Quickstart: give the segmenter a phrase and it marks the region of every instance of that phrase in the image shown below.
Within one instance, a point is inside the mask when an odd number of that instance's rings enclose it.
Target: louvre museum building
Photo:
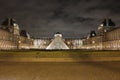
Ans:
[[[38,49],[58,49],[59,46],[59,49],[61,49],[64,48],[64,49],[94,49],[94,50],[120,50],[120,27],[116,27],[115,23],[111,19],[108,19],[109,18],[103,20],[103,22],[98,26],[98,29],[96,31],[92,31],[89,34],[88,33],[86,37],[83,37],[82,39],[81,38],[77,38],[75,39],[75,38],[65,38],[65,39],[62,37],[62,34],[59,33],[56,33],[53,38],[41,38],[41,39],[35,39],[34,42],[36,48],[38,48]],[[65,46],[63,47],[63,45],[62,44],[64,44]],[[60,48],[61,45],[62,47]],[[59,44],[58,46],[57,44]],[[48,44],[51,44],[51,45]],[[53,47],[55,47],[53,48]],[[56,36],[57,35],[57,36]],[[80,35],[81,36],[81,35]],[[61,38],[60,38],[61,37]],[[54,44],[54,45],[53,45]],[[52,46],[51,45],[52,45]],[[49,47],[48,47],[49,46]],[[51,47],[50,46],[51,46]],[[55,48],[56,47],[56,48]],[[66,48],[65,48],[66,47]]]
[[[104,50],[120,50],[120,27],[116,27],[115,23],[110,19],[105,19],[98,27],[97,34],[95,31],[91,31],[87,36],[87,37],[82,40],[83,42],[82,49],[89,49]]]
[[[32,47],[33,45],[33,39],[31,39],[29,34],[24,30],[20,30],[19,26],[14,19],[10,18],[7,18],[7,19],[3,21],[0,27],[0,50],[5,50],[20,49],[28,49]]]
[[[54,34],[53,38],[46,38],[32,39],[27,31],[23,30],[20,29],[19,26],[14,19],[10,18],[6,18],[2,23],[0,27],[0,50],[5,50],[22,49],[44,49],[48,50],[59,49],[86,49],[103,50],[120,50],[120,27],[117,27],[114,22],[110,19],[104,19],[102,23],[99,25],[97,30],[95,31],[91,31],[86,37],[80,38],[65,38],[64,40],[62,33],[56,32],[58,33]]]

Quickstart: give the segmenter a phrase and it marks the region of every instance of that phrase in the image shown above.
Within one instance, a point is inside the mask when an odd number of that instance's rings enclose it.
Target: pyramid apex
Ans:
[[[56,34],[62,34],[60,32],[56,32]]]

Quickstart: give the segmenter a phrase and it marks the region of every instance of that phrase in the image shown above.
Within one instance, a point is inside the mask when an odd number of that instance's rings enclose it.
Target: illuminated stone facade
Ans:
[[[79,38],[63,38],[65,39],[61,38],[61,39],[65,45],[69,48],[66,49],[88,49],[105,50],[120,50],[120,27],[116,27],[115,23],[110,19],[105,19],[98,27],[97,34],[95,31],[91,31],[86,37],[86,38],[83,39]],[[47,49],[47,47],[51,44],[54,39],[55,38],[46,38],[34,39],[34,40],[30,38],[30,35],[24,30],[20,30],[19,26],[14,19],[10,18],[9,18],[4,21],[3,22],[0,28],[0,50],[4,50],[25,49],[32,49],[30,48],[39,49]],[[60,34],[58,35],[63,35],[61,34]],[[59,43],[61,43],[60,40]]]
[[[16,48],[17,42],[16,38],[17,39],[12,33],[11,33],[2,29],[0,29],[0,50],[5,50],[12,49],[16,49],[17,47]]]
[[[106,32],[104,36],[105,40],[103,42],[103,49],[108,50],[120,50],[120,27],[113,29],[112,31]]]
[[[82,45],[83,44],[81,39],[79,38],[66,38],[65,37],[64,42],[68,47],[70,49],[81,49]],[[34,39],[34,48],[37,49],[46,49],[53,40],[53,38],[41,38],[39,39]]]
[[[66,45],[71,49],[81,49],[83,42],[80,38],[66,38],[65,41]]]
[[[19,28],[18,24],[16,24],[15,20],[11,18],[8,18],[4,21],[3,22],[0,29],[0,50],[5,50],[20,49],[28,49],[32,47],[33,45],[33,39],[29,39],[31,38],[28,36],[23,36],[28,34],[21,35],[20,33],[22,32]]]
[[[50,38],[40,38],[38,39],[34,39],[34,48],[37,49],[46,49],[49,44],[51,43],[52,39]]]
[[[82,49],[89,49],[104,50],[120,50],[120,27],[115,27],[115,25],[112,21],[111,19],[106,19],[102,22],[103,23],[99,25],[98,28],[98,32],[96,36],[92,36],[88,37],[84,39],[83,40],[83,44]],[[90,35],[94,34],[92,33],[90,33]]]

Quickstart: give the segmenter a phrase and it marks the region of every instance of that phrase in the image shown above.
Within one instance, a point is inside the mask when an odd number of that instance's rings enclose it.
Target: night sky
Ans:
[[[38,38],[43,37],[53,36],[54,33],[59,32],[64,33],[62,34],[66,37],[80,37],[81,35],[89,33],[92,30],[97,30],[97,26],[103,21],[103,19],[107,17],[112,18],[112,20],[117,24],[115,25],[120,26],[120,0],[0,0],[0,22],[2,22],[5,18],[10,17],[15,18],[21,29],[25,29],[26,30],[33,36]]]

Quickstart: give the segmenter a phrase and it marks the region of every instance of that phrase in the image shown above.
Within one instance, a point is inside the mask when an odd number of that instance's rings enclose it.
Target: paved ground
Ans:
[[[120,62],[89,62],[73,63],[24,63],[8,62],[0,62],[0,80],[120,80]]]

